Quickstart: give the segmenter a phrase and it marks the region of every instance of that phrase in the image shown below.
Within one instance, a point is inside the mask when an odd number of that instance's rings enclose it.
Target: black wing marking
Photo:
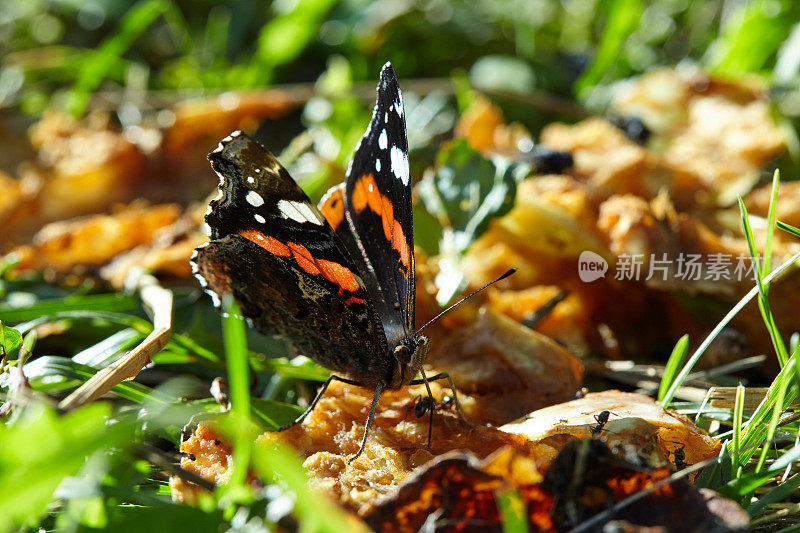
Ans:
[[[324,237],[330,232],[323,217],[272,154],[242,132],[236,131],[224,139],[208,157],[214,170],[220,178],[219,193],[211,202],[205,218],[211,232],[210,236],[215,239],[249,228],[269,228],[271,235],[283,241],[290,240],[298,242],[310,232],[320,232]],[[331,239],[330,248],[336,248],[336,243]],[[347,252],[342,249],[338,252],[346,256]]]
[[[256,142],[240,132],[236,132],[221,142],[219,147],[208,156],[220,179],[219,194],[211,201],[205,220],[213,240],[197,250],[192,259],[192,267],[200,282],[218,305],[220,296],[231,292],[254,328],[263,333],[282,335],[319,363],[338,372],[344,372],[363,382],[369,365],[381,364],[387,351],[380,321],[356,266],[324,217],[274,157]],[[368,364],[362,361],[368,358],[377,360]],[[342,359],[349,360],[350,367],[341,363]]]
[[[313,275],[299,266],[295,257],[273,254],[244,236],[234,234],[207,243],[195,250],[192,260],[196,277],[217,302],[226,294],[231,294],[238,304],[249,325],[261,333],[279,335],[288,339],[296,350],[335,372],[349,376],[366,387],[373,387],[390,376],[393,365],[392,360],[378,342],[380,332],[364,294],[357,291],[345,297],[341,295],[338,286],[319,275]]]
[[[347,175],[345,194],[346,219],[355,238],[349,240],[342,236],[343,242],[349,247],[351,256],[355,258],[360,254],[363,261],[363,273],[372,272],[376,278],[364,280],[379,314],[390,346],[395,346],[414,333],[415,273],[411,200],[411,188],[408,163],[408,148],[404,112],[399,86],[391,64],[387,63],[382,69],[377,90],[377,100],[368,129],[358,145]]]

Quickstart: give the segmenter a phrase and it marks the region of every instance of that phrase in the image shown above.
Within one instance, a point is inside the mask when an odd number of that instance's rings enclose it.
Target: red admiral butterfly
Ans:
[[[208,158],[220,178],[219,195],[211,201],[205,220],[212,240],[194,251],[191,262],[196,277],[219,307],[221,295],[232,294],[250,325],[260,333],[284,336],[296,349],[332,371],[349,377],[330,376],[306,412],[292,425],[299,423],[314,407],[332,379],[375,389],[361,448],[354,458],[361,454],[381,391],[427,382],[422,366],[428,354],[428,339],[415,331],[415,271],[411,195],[405,119],[401,93],[392,67],[388,62],[381,71],[376,103],[368,129],[358,145],[344,183],[331,188],[316,208],[273,155],[238,130],[223,140]],[[429,379],[449,378],[447,374],[438,374]],[[414,379],[419,371],[423,379]]]

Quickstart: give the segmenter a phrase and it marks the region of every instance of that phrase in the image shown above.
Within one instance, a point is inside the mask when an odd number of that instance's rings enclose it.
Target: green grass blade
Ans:
[[[776,378],[777,384],[777,394],[775,402],[773,406],[770,422],[767,429],[766,441],[762,448],[755,470],[755,472],[760,472],[762,469],[766,460],[767,454],[774,438],[780,416],[784,412],[786,405],[785,400],[787,391],[789,386],[793,381],[792,376],[796,371],[795,364],[797,360],[794,356],[786,365],[787,371],[782,378]]]
[[[122,19],[116,31],[100,45],[81,67],[79,76],[68,96],[66,104],[67,111],[76,116],[81,115],[84,111],[92,92],[97,88],[108,73],[121,59],[123,54],[142,33],[148,27],[161,15],[168,9],[169,5],[165,0],[143,0],[134,5]]]
[[[796,533],[800,532],[800,524],[794,524],[781,529],[776,531],[775,533]]]
[[[752,517],[760,513],[767,505],[781,501],[784,501],[792,495],[800,486],[800,474],[796,474],[784,482],[768,491],[760,497],[747,508],[748,514]]]
[[[231,415],[233,419],[233,464],[232,473],[226,487],[226,492],[232,492],[232,500],[239,500],[247,497],[248,491],[246,483],[253,440],[249,434],[250,395],[249,386],[249,363],[245,328],[237,303],[228,294],[223,303],[225,314],[223,318],[223,337],[225,350],[231,405]]]
[[[795,362],[784,367],[770,386],[765,397],[756,408],[746,423],[746,428],[741,441],[740,458],[743,463],[747,462],[756,451],[759,444],[766,438],[768,427],[765,422],[772,409],[776,404],[780,385],[797,374],[797,354],[793,354],[792,358]],[[784,405],[781,409],[793,402],[797,396],[798,391],[795,387],[785,393]],[[729,447],[729,451],[733,452],[736,448]]]
[[[298,3],[288,12],[280,14],[262,28],[258,38],[258,45],[256,55],[257,64],[250,68],[257,68],[260,73],[260,83],[270,83],[273,69],[294,59],[306,48],[316,34],[321,20],[337,1],[335,0],[307,0]]]
[[[785,345],[775,322],[768,300],[769,280],[765,281],[763,274],[763,269],[759,260],[754,238],[751,227],[747,210],[741,197],[738,198],[744,231],[753,264],[753,269],[756,279],[756,283],[759,295],[758,306],[764,322],[769,334],[780,365],[784,366],[789,358]],[[774,203],[777,193],[777,188],[773,194],[770,211],[774,211]],[[767,230],[770,237],[774,230],[771,225]],[[765,250],[765,260],[768,255]]]
[[[733,480],[724,487],[720,489],[721,493],[730,497],[735,498],[743,496],[754,491],[768,482],[773,478],[783,469],[790,464],[800,460],[800,447],[793,447],[770,465],[766,469],[759,472],[754,472]]]
[[[254,370],[262,372],[266,372],[275,373],[287,378],[299,379],[322,382],[327,380],[330,376],[330,371],[321,366],[304,356],[300,356],[290,359],[284,357],[278,358],[264,359],[254,352],[250,352],[250,360]]]
[[[142,318],[127,314],[101,311],[66,311],[40,316],[35,319],[20,324],[16,326],[19,331],[25,333],[43,324],[64,321],[77,320],[96,321],[101,323],[116,324],[122,326],[131,328],[143,334],[149,334],[152,329],[152,324]]]
[[[724,24],[720,31],[720,35],[710,48],[708,66],[716,75],[729,75],[757,72],[767,67],[769,60],[775,55],[790,33],[797,16],[795,2],[772,2],[768,0],[752,0],[738,4],[737,8],[724,18]]]
[[[292,422],[303,412],[302,408],[296,405],[260,398],[251,398],[251,414],[256,422],[266,431],[270,431],[275,430]]]
[[[757,283],[760,294],[763,292],[763,279],[760,258],[756,246],[754,237],[749,219],[749,215],[743,200],[741,196],[738,199],[741,220],[744,233],[749,252],[754,266],[753,268]]]
[[[800,229],[781,221],[776,221],[776,226],[780,229],[789,233],[797,237],[800,237]]]
[[[667,362],[659,388],[658,395],[658,401],[663,402],[671,385],[674,383],[680,368],[684,361],[688,351],[689,335],[682,336],[676,344]]]
[[[695,351],[684,366],[670,387],[662,403],[665,406],[670,404],[677,389],[709,346],[722,330],[758,293],[758,287],[753,287],[750,291],[741,298],[709,334]],[[770,281],[794,264],[800,259],[800,252],[798,252],[783,263],[766,277],[764,281]]]
[[[761,278],[765,277],[770,272],[773,236],[776,220],[776,211],[780,174],[777,168],[773,175],[771,198],[768,211],[768,222],[764,248],[764,257],[761,272]],[[766,288],[768,289],[768,284]]]
[[[83,350],[72,357],[73,361],[96,368],[101,368],[106,366],[120,355],[136,346],[144,339],[145,334],[137,331],[132,328],[126,328],[117,332],[97,343]]]
[[[61,416],[51,409],[41,404],[33,404],[26,409],[16,423],[0,425],[0,525],[0,531],[26,531],[31,529],[21,527],[31,523],[45,513],[47,505],[53,500],[53,493],[65,477],[75,475],[98,450],[127,446],[131,440],[129,425],[121,423],[109,425],[110,406],[99,401]]]
[[[82,312],[93,311],[101,311],[112,312],[127,311],[140,308],[140,301],[137,296],[118,294],[99,294],[95,295],[71,296],[63,298],[41,300],[28,306],[17,306],[6,303],[0,305],[0,321],[16,323],[37,319],[45,315],[54,315],[70,311],[78,311]]]
[[[195,354],[208,361],[217,363],[221,361],[222,359],[219,354],[202,346],[187,335],[179,334],[173,334],[166,348],[172,348],[176,347],[181,351],[185,350]]]
[[[223,333],[231,401],[231,408],[233,413],[248,413],[250,405],[248,354],[245,327],[240,317],[241,313],[235,301],[230,300],[229,306],[225,311],[226,315],[223,319]]]
[[[582,97],[587,88],[597,85],[612,68],[626,42],[628,37],[639,25],[644,8],[642,0],[614,0],[609,6],[607,22],[593,62],[589,68],[578,80],[575,85],[575,93]]]
[[[502,527],[504,533],[529,533],[529,526],[525,503],[522,500],[518,491],[512,489],[498,491],[495,496],[499,511],[502,518]]]
[[[745,388],[740,383],[737,387],[734,406],[733,419],[732,423],[733,427],[732,445],[733,451],[730,458],[731,462],[731,477],[735,478],[740,476],[741,463],[739,459],[742,438],[741,437],[743,420]]]
[[[61,390],[87,381],[96,374],[98,370],[90,366],[79,363],[65,357],[49,356],[42,356],[25,365],[24,370],[25,375],[35,390],[46,391]],[[127,400],[137,403],[141,403],[147,398],[166,404],[176,402],[177,398],[169,397],[135,381],[123,381],[112,388],[112,392]]]

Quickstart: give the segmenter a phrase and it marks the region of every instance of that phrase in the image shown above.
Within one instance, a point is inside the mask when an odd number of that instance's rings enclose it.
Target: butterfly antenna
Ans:
[[[516,268],[512,268],[491,282],[476,290],[469,294],[439,313],[416,331],[417,334],[433,322],[459,305],[482,291],[492,285],[514,274],[517,270]]]

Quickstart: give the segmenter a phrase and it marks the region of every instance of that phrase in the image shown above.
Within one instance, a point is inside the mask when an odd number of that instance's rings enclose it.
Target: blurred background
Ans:
[[[261,1],[109,0],[4,1],[0,5],[0,201],[0,253],[16,251],[19,271],[54,272],[48,279],[75,284],[98,278],[119,289],[131,268],[140,266],[191,283],[187,257],[205,237],[194,231],[217,181],[204,156],[234,129],[243,129],[273,151],[314,200],[340,180],[370,117],[378,71],[389,60],[398,74],[406,105],[412,177],[420,200],[415,206],[415,242],[426,254],[456,258],[438,261],[437,300],[442,305],[469,282],[477,285],[509,265],[531,267],[515,277],[518,288],[565,283],[549,273],[573,270],[574,250],[627,250],[586,206],[571,205],[570,221],[586,227],[561,244],[549,241],[565,224],[550,222],[541,236],[525,233],[540,224],[521,220],[519,242],[545,242],[523,257],[511,256],[465,267],[461,261],[472,242],[513,205],[516,185],[524,176],[569,173],[588,184],[587,203],[632,193],[650,202],[666,185],[677,212],[690,214],[718,235],[742,238],[735,196],[741,194],[753,213],[762,215],[773,168],[781,168],[783,182],[800,176],[800,3],[793,0],[505,0],[467,1],[351,0]],[[471,190],[480,181],[480,199],[497,185],[503,204],[481,212]],[[690,326],[680,319],[672,330],[659,331],[664,351]],[[112,213],[117,217],[76,225],[46,226],[75,217]],[[778,214],[791,224],[800,217],[788,188],[785,208]],[[722,313],[723,308],[699,313],[703,326]],[[541,181],[528,193],[539,199],[552,181]],[[679,291],[721,292],[717,287],[680,287]],[[506,156],[499,168],[482,157]],[[472,148],[448,143],[452,138],[465,139]],[[138,231],[115,229],[125,220]],[[454,185],[448,172],[464,181]],[[692,248],[692,242],[669,247]],[[576,126],[563,130],[557,122]]]
[[[232,89],[261,88],[277,84],[313,82],[336,61],[345,60],[351,80],[373,82],[381,65],[390,59],[402,80],[424,79],[443,80],[461,72],[476,89],[507,92],[510,119],[520,119],[533,130],[538,117],[514,109],[510,102],[540,93],[574,99],[595,113],[607,106],[610,85],[664,65],[697,64],[715,76],[737,76],[756,73],[770,81],[784,115],[796,118],[800,107],[797,91],[800,60],[800,4],[791,0],[568,0],[430,1],[238,0],[231,2],[152,0],[138,1],[6,0],[0,4],[0,106],[36,116],[53,104],[79,115],[97,91],[136,102],[146,90],[151,104]]]
[[[152,273],[174,296],[172,338],[135,380],[117,384],[115,408],[139,417],[124,429],[130,444],[143,435],[175,455],[181,428],[191,414],[223,410],[217,391],[229,358],[249,362],[253,412],[265,429],[290,421],[329,373],[279,340],[249,333],[247,346],[223,347],[220,317],[192,275],[188,257],[209,238],[201,230],[205,210],[219,183],[205,157],[228,133],[241,128],[271,150],[314,201],[341,179],[370,118],[380,67],[391,60],[403,91],[414,193],[418,325],[470,286],[478,288],[514,266],[518,271],[425,330],[432,340],[429,363],[454,375],[456,386],[486,400],[481,419],[497,426],[544,406],[571,400],[580,385],[594,391],[620,387],[664,398],[682,360],[753,286],[754,279],[734,277],[613,279],[616,258],[635,253],[657,259],[702,253],[706,258],[766,256],[764,272],[798,258],[800,229],[772,231],[771,217],[800,228],[800,3],[796,0],[492,0],[463,1],[359,0],[0,0],[0,334],[16,325],[18,342],[0,357],[0,396],[36,394],[58,400],[142,343],[153,327],[136,291],[142,272]],[[91,484],[44,511],[60,478],[76,473],[85,456],[117,447],[104,412],[94,410],[84,419],[49,417],[39,434],[13,424],[17,408],[7,401],[0,408],[21,440],[0,449],[0,508],[0,521],[44,518],[37,528],[77,531],[117,530],[124,518],[133,530],[187,529],[186,515],[228,526],[236,506],[219,500],[203,511],[167,503],[169,488],[160,470],[126,456],[118,472],[89,461]],[[752,302],[705,345],[706,354],[674,396],[685,414],[700,414],[710,386],[765,385],[800,352],[800,270],[792,268],[774,282],[768,306]],[[535,354],[542,343],[586,364],[585,377],[557,378],[514,354]],[[582,252],[591,251],[610,263],[607,279],[584,282],[577,273]],[[142,416],[154,399],[186,408],[167,423]],[[698,418],[700,424],[727,439],[731,408]],[[773,420],[796,398],[792,371],[777,374],[786,395]],[[52,479],[50,488],[16,454],[20,451]],[[766,436],[759,421],[748,420],[756,443]],[[744,229],[738,199],[751,215],[752,228]],[[796,498],[786,506],[797,511],[796,491],[763,500]],[[793,418],[785,442],[796,443],[797,423]],[[742,502],[751,502],[752,489],[744,483]],[[89,428],[96,442],[70,429]],[[228,509],[223,521],[207,509]]]
[[[473,89],[489,96],[508,122],[520,123],[535,139],[544,125],[555,120],[573,122],[594,114],[607,116],[611,98],[631,78],[665,66],[695,67],[718,79],[754,76],[756,84],[769,90],[769,103],[787,142],[780,164],[786,180],[798,173],[800,157],[797,127],[800,122],[800,4],[792,0],[520,0],[480,1],[238,0],[231,2],[167,0],[116,1],[33,0],[24,2],[5,0],[0,5],[0,171],[20,177],[19,162],[39,157],[52,126],[27,140],[26,130],[50,108],[77,119],[98,110],[144,153],[178,144],[198,147],[192,154],[166,150],[169,159],[193,161],[229,130],[242,126],[280,157],[314,198],[338,180],[369,117],[377,73],[385,61],[392,61],[408,99],[410,143],[417,175],[432,162],[436,144],[451,134],[458,116],[469,106]],[[202,160],[197,168],[169,169],[168,174],[203,172],[212,187],[215,181]],[[171,143],[164,131],[173,125],[176,131],[194,131]],[[203,124],[217,124],[202,142],[195,139]],[[55,213],[48,220],[97,210],[93,208]],[[252,96],[249,91],[277,87],[282,91]],[[148,194],[152,200],[175,200],[174,195]],[[200,199],[208,191],[201,185],[192,199]],[[230,120],[230,111],[239,107],[238,120]]]

